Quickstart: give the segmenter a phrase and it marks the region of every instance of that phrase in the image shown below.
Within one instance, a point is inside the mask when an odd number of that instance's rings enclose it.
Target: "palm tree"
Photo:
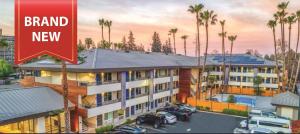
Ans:
[[[104,25],[107,27],[108,27],[108,34],[109,40],[108,38],[108,43],[111,44],[111,39],[110,34],[111,36],[111,31],[112,21],[110,20],[106,20]]]
[[[273,33],[274,47],[275,58],[276,66],[277,80],[279,92],[280,92],[280,71],[278,67],[278,61],[277,56],[278,56],[276,44],[276,33],[275,28],[277,24],[277,20],[270,20],[267,24],[268,27],[272,29]]]
[[[209,75],[208,78],[208,85],[210,88],[210,101],[212,98],[212,90],[215,84],[216,80],[216,76],[214,75]]]
[[[215,25],[217,21],[217,17],[216,19],[217,15],[213,12],[215,11],[209,11],[207,10],[203,12],[200,15],[200,16],[204,23],[206,32],[206,43],[204,57],[203,69],[201,74],[201,78],[202,78],[203,74],[206,70],[206,64],[207,54],[208,48],[209,30],[208,32],[209,25]],[[199,81],[201,82],[203,80]],[[207,82],[207,79],[206,80]]]
[[[283,49],[283,56],[284,60],[283,69],[284,70],[283,75],[283,82],[282,87],[283,85],[284,89],[286,89],[285,84],[287,79],[285,73],[286,75],[286,64],[285,47],[285,26],[286,20],[285,16],[287,15],[286,11],[287,5],[288,7],[289,2],[281,2],[281,3],[277,5],[277,7],[279,11],[274,15],[275,19],[278,19],[280,24],[281,34],[281,38]]]
[[[297,54],[299,43],[300,29],[300,11],[299,9],[296,13],[297,20],[298,24],[298,28],[297,41],[296,50],[295,59],[297,59]],[[300,58],[299,58],[297,67],[296,72],[294,78],[295,76],[294,84],[293,82],[293,87],[291,88],[294,88],[296,84],[298,77],[300,66]]]
[[[225,40],[227,32],[224,31],[225,21],[226,20],[224,20],[220,21],[220,22],[222,29],[222,33],[218,33],[220,34],[218,35],[222,37],[222,52],[223,60],[222,67],[223,77],[221,89],[221,90],[223,94],[224,89],[225,79]]]
[[[288,30],[289,28],[289,32],[288,39],[289,37],[288,46],[288,61],[287,66],[290,67],[291,50],[290,43],[291,45],[291,37],[292,23],[293,25],[296,21],[296,17],[293,13],[292,15],[287,17],[287,22],[289,25]],[[288,81],[288,88],[290,91],[290,86],[292,78],[292,76]],[[292,74],[289,75],[288,76],[292,75],[293,72],[288,72]]]
[[[5,61],[6,55],[6,50],[9,45],[6,39],[1,39],[0,42],[0,46],[3,50],[3,58]]]
[[[186,57],[186,40],[188,37],[188,35],[184,35],[180,37],[184,40],[184,53]]]
[[[204,7],[204,5],[202,4],[197,4],[193,6],[191,5],[190,4],[188,11],[193,14],[195,14],[196,20],[196,24],[197,28],[196,26],[197,31],[196,44],[196,53],[197,53],[199,58],[198,59],[198,66],[200,66],[200,34],[199,30],[201,22],[201,18],[199,16],[201,12]]]
[[[228,39],[231,43],[230,51],[229,62],[229,71],[228,75],[230,78],[231,65],[231,61],[233,46],[235,39],[236,41],[237,35],[231,35],[233,36],[228,36]],[[226,86],[228,86],[227,84]],[[226,88],[227,90],[227,87]]]
[[[105,41],[104,40],[103,30],[105,23],[105,19],[101,18],[103,19],[99,19],[99,24],[101,27],[101,32],[102,38],[101,42]]]
[[[176,47],[175,40],[175,36],[178,30],[177,28],[172,28],[174,29],[170,29],[169,34],[170,32],[173,36],[173,40],[174,52],[176,55]]]

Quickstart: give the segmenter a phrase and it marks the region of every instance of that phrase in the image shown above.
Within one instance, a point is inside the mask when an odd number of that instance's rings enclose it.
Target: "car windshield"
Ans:
[[[164,114],[167,116],[172,116],[172,114],[168,113]]]

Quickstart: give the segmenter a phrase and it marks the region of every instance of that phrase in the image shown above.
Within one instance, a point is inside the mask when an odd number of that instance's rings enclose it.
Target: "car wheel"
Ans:
[[[164,124],[167,124],[168,122],[165,118],[164,120]]]
[[[142,121],[138,120],[137,119],[136,124],[140,125],[142,123],[140,122]]]

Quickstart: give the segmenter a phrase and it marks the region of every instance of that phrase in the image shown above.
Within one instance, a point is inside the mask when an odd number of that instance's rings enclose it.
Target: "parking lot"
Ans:
[[[215,113],[197,112],[191,116],[191,120],[187,122],[177,121],[177,123],[170,125],[166,125],[158,129],[155,129],[151,126],[145,125],[141,125],[146,128],[148,133],[232,133],[234,128],[238,127],[238,125],[244,118],[237,117],[220,114]]]

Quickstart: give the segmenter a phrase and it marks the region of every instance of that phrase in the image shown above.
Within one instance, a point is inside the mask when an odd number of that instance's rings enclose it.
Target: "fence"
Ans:
[[[247,111],[247,106],[238,104],[223,102],[217,102],[211,101],[199,100],[197,101],[197,105],[196,105],[196,101],[195,98],[190,97],[187,99],[187,103],[193,106],[196,106],[208,107],[211,111],[217,112],[221,112],[225,109],[231,109],[243,111]]]

